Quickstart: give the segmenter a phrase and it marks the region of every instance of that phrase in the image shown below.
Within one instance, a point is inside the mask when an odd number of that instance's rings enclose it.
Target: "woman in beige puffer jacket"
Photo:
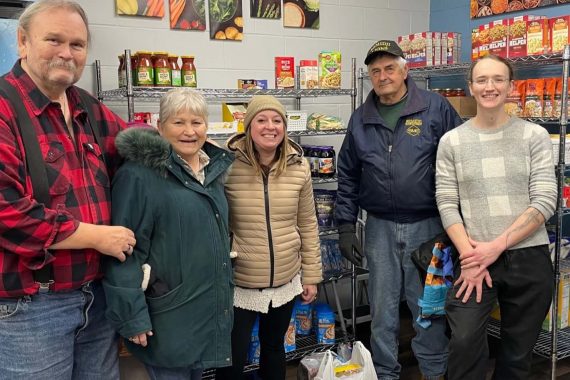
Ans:
[[[296,297],[299,293],[304,304],[315,300],[317,291],[316,285],[322,280],[320,249],[310,169],[300,146],[287,138],[285,110],[279,101],[271,96],[255,96],[249,104],[245,118],[246,131],[228,140],[228,148],[235,153],[236,158],[226,183],[226,194],[230,208],[230,229],[233,234],[232,250],[238,254],[234,264],[234,276],[236,287],[234,297],[234,326],[232,332],[232,367],[218,371],[217,379],[241,380],[252,328],[257,317],[260,317],[259,336],[261,348],[260,359],[260,375],[265,380],[281,380],[285,378],[285,355],[283,342]]]

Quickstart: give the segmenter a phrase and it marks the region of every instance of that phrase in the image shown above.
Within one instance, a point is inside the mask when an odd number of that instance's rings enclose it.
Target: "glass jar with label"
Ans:
[[[118,75],[118,88],[122,88],[126,87],[126,78],[127,72],[126,74],[125,56],[126,55],[122,54],[118,56],[119,60]]]
[[[131,64],[131,79],[133,87],[138,85],[138,76],[137,72],[138,68],[138,52],[134,53],[136,54],[131,55],[131,60],[130,58]]]
[[[171,71],[170,64],[168,60],[168,53],[164,52],[155,52],[154,54],[155,58],[154,63],[154,84],[159,87],[167,87],[171,86]]]
[[[464,97],[466,95],[464,89],[462,88],[455,88],[453,91],[453,95],[451,96],[460,96]]]
[[[196,68],[194,64],[194,56],[182,56],[182,66],[181,68],[182,86],[187,87],[197,87],[197,79]]]
[[[441,94],[445,97],[449,97],[453,96],[453,89],[449,88],[445,88]]]
[[[335,152],[332,146],[320,146],[320,152],[318,160],[319,160],[319,178],[329,178],[334,177],[335,173]]]
[[[178,64],[178,56],[176,55],[169,55],[168,58],[170,66],[171,72],[171,85],[174,87],[180,87],[181,85],[181,70],[179,65]]]
[[[138,59],[137,68],[137,86],[143,86],[148,87],[154,85],[153,74],[154,70],[151,61],[151,53],[146,51],[139,51],[137,54]]]

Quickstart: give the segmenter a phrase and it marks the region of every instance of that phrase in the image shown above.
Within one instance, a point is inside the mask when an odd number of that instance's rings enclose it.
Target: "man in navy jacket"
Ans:
[[[370,271],[368,286],[372,318],[371,333],[371,347],[378,379],[398,379],[401,367],[398,361],[399,305],[403,294],[413,315],[416,335],[412,341],[412,347],[424,379],[440,379],[446,372],[448,338],[445,334],[446,323],[444,318],[433,320],[431,326],[424,328],[415,323],[419,312],[418,299],[423,294],[419,274],[409,255],[422,243],[443,231],[435,199],[435,164],[438,141],[444,133],[462,123],[460,117],[445,98],[438,94],[419,89],[408,75],[408,67],[402,51],[394,41],[382,40],[375,43],[368,52],[365,61],[373,87],[365,102],[351,116],[346,136],[338,156],[338,184],[336,219],[339,226],[339,241],[342,254],[353,263],[360,264],[361,248],[355,233],[355,225],[359,209],[366,210],[365,245],[364,250]]]

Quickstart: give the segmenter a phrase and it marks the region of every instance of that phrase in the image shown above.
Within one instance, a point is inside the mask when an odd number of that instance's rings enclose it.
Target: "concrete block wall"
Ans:
[[[175,30],[169,30],[169,12],[166,6],[164,19],[117,16],[115,12],[115,1],[77,0],[88,13],[93,41],[84,75],[78,85],[95,93],[94,60],[99,59],[102,65],[102,85],[105,90],[117,87],[117,77],[118,55],[128,47],[133,52],[138,50],[165,51],[180,55],[195,54],[199,88],[235,88],[238,78],[267,79],[271,88],[274,83],[274,56],[294,56],[296,64],[302,59],[316,59],[321,50],[338,50],[342,53],[343,65],[343,88],[350,88],[350,68],[351,58],[356,58],[357,66],[362,68],[365,55],[370,46],[379,39],[394,39],[396,36],[429,29],[430,0],[321,0],[320,30],[284,28],[281,20],[253,19],[249,17],[250,1],[243,0],[244,42],[210,40],[208,31],[204,32]],[[351,106],[349,97],[302,99],[302,109],[340,116],[347,122],[350,116]],[[212,104],[211,121],[220,120],[220,105]],[[141,111],[153,110],[153,105],[136,103],[135,109]],[[122,115],[127,115],[122,104],[109,104],[112,108]],[[284,101],[287,107],[293,107],[292,102]]]

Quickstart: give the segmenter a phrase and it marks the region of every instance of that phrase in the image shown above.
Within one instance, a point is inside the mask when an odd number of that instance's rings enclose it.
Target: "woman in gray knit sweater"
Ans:
[[[448,370],[450,380],[484,379],[487,369],[488,350],[486,334],[487,317],[498,300],[501,313],[501,345],[496,361],[494,379],[526,379],[530,370],[532,349],[550,305],[553,287],[553,272],[548,250],[548,238],[544,223],[553,215],[556,205],[556,184],[550,139],[546,130],[540,126],[509,115],[504,110],[505,100],[513,84],[513,70],[508,62],[496,56],[487,56],[473,63],[469,72],[469,88],[477,103],[477,116],[445,134],[439,144],[436,169],[436,198],[444,227],[460,253],[460,260],[456,263],[454,287],[448,293],[446,311],[452,332]]]

